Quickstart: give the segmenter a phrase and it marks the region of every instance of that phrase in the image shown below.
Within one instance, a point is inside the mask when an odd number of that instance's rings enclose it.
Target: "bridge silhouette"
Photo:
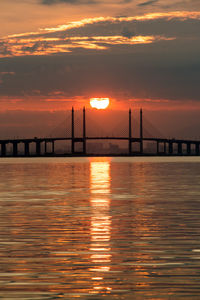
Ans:
[[[101,135],[88,134],[88,131],[86,127],[86,110],[84,106],[82,113],[81,134],[77,135],[76,128],[77,122],[75,118],[75,109],[72,107],[70,119],[71,126],[69,126],[64,135],[56,137],[51,135],[51,136],[40,138],[36,137],[32,138],[25,138],[3,139],[0,140],[0,157],[30,157],[34,156],[38,157],[43,156],[81,156],[94,155],[94,153],[88,151],[87,144],[94,140],[96,144],[100,141],[112,141],[127,142],[127,148],[124,154],[118,148],[117,151],[109,152],[109,155],[118,155],[141,156],[153,155],[160,156],[173,156],[177,155],[180,156],[185,155],[190,156],[194,155],[198,156],[200,153],[200,140],[178,139],[174,138],[154,137],[149,135],[149,137],[144,137],[143,118],[143,112],[140,108],[139,133],[139,137],[133,137],[133,118],[131,108],[129,110],[126,122],[128,129],[120,135],[115,136],[111,135],[99,134]],[[57,154],[55,150],[55,143],[61,141],[68,141],[70,144],[70,151],[64,150],[64,153]],[[30,146],[31,144],[35,146],[33,152],[30,151]],[[145,147],[149,142],[151,146],[151,150]],[[19,145],[23,145],[23,150],[19,152]],[[11,145],[11,151],[8,151],[8,145]],[[99,152],[95,155],[105,155]]]

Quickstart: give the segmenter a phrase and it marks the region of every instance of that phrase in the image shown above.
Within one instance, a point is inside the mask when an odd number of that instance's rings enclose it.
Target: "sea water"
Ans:
[[[185,158],[107,158],[92,158],[5,158],[0,160],[0,299],[162,299],[200,299],[200,158],[191,157]]]

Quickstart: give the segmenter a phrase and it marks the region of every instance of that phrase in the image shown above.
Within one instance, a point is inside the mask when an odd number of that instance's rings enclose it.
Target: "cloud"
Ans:
[[[70,52],[74,52],[76,49],[101,50],[107,50],[112,47],[119,46],[132,46],[142,44],[146,44],[153,43],[164,40],[169,42],[175,38],[170,38],[162,36],[158,36],[150,35],[149,36],[143,35],[132,36],[131,32],[126,31],[121,33],[123,35],[105,36],[80,36],[61,38],[44,38],[38,41],[37,38],[14,41],[9,41],[10,52],[2,55],[0,57],[15,56],[40,55],[45,55],[58,54]]]
[[[63,3],[75,5],[80,4],[95,4],[98,2],[94,0],[42,0],[42,2],[41,3],[45,5],[50,5],[57,4],[61,3],[59,4]]]
[[[137,5],[138,6],[146,6],[151,5],[159,1],[160,0],[152,0],[144,2],[143,2]]]
[[[1,48],[7,50],[1,53],[1,71],[0,100],[7,98],[12,99],[23,99],[27,103],[38,103],[39,108],[48,99],[68,99],[76,97],[105,97],[109,96],[126,100],[135,98],[142,99],[168,99],[172,101],[199,101],[200,59],[199,61],[200,43],[198,28],[200,24],[200,12],[172,12],[170,13],[158,13],[129,17],[106,17],[85,19],[78,22],[73,22],[52,28],[47,28],[34,32],[6,37],[0,41]],[[8,75],[4,72],[15,72],[15,76]]]
[[[20,56],[29,55],[47,55],[73,52],[79,49],[83,49],[105,51],[110,49],[114,49],[118,50],[124,46],[123,51],[127,48],[136,45],[153,43],[165,40],[169,42],[177,38],[198,39],[198,28],[200,24],[200,12],[177,12],[166,13],[153,13],[140,16],[126,17],[107,17],[89,18],[55,27],[41,29],[37,32],[32,32],[28,33],[11,35],[0,40],[0,57]]]
[[[5,75],[15,75],[15,72],[9,71],[3,71],[5,72],[0,72],[0,76]]]
[[[40,41],[33,43],[31,43],[29,47],[26,42],[26,46],[21,46],[19,49],[20,53],[25,53],[29,54],[27,53],[33,54],[37,52],[38,50],[40,51],[42,44]]]
[[[184,101],[189,100],[199,101],[199,93],[200,63],[199,57],[200,43],[193,42],[193,46],[183,41],[172,41],[172,47],[166,46],[166,41],[161,41],[158,43],[150,43],[145,45],[139,44],[137,48],[117,52],[109,51],[98,53],[91,50],[77,50],[69,54],[65,53],[61,55],[51,56],[31,56],[13,57],[8,60],[1,59],[1,71],[11,70],[17,74],[14,76],[10,76],[0,87],[0,99],[6,96],[25,99],[27,103],[38,103],[39,108],[45,99],[63,99],[77,97],[95,97],[95,95],[103,97],[112,97],[126,100],[132,98],[145,99],[143,98],[178,100]]]
[[[0,41],[0,57],[2,56],[4,57],[12,55],[12,51],[10,51],[9,47],[6,41],[7,40],[2,40],[4,41]]]

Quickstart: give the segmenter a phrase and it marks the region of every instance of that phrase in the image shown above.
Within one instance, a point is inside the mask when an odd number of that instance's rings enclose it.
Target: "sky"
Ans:
[[[24,122],[31,120],[31,127],[39,129],[34,123],[34,119],[46,120],[46,126],[51,126],[51,118],[54,114],[56,123],[62,114],[73,105],[77,108],[88,106],[90,97],[111,97],[111,109],[124,110],[129,108],[136,109],[143,107],[148,113],[157,112],[158,126],[162,126],[162,119],[160,115],[167,116],[168,121],[172,115],[178,122],[168,122],[180,128],[187,128],[188,136],[198,135],[200,127],[199,115],[200,109],[200,4],[199,0],[51,0],[1,0],[0,6],[0,135],[16,134],[16,128],[20,131],[25,126]]]

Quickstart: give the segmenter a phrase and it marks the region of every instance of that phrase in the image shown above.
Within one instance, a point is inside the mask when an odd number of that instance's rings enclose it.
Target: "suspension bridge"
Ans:
[[[2,139],[0,141],[0,157],[30,157],[34,156],[38,157],[43,156],[75,156],[104,155],[102,150],[94,154],[89,148],[90,141],[98,145],[99,141],[122,142],[126,142],[126,149],[122,151],[120,148],[114,147],[110,149],[109,155],[115,155],[144,156],[148,155],[165,156],[185,155],[190,156],[194,155],[198,156],[200,153],[200,140],[181,139],[150,136],[147,132],[144,136],[145,130],[143,124],[143,112],[140,108],[139,129],[139,136],[135,137],[133,133],[135,133],[136,121],[133,127],[133,121],[132,112],[130,108],[127,116],[123,123],[127,124],[127,129],[116,135],[116,130],[114,129],[115,134],[111,135],[100,132],[91,134],[89,132],[93,125],[87,127],[88,123],[86,119],[86,111],[84,107],[82,111],[81,129],[77,129],[77,121],[75,117],[75,111],[73,107],[70,116],[70,125],[66,126],[66,131],[60,136],[53,136],[53,132],[50,136],[45,137]],[[56,153],[55,144],[60,142],[68,142],[69,144],[68,149],[63,149],[63,153]],[[150,148],[146,147],[150,144]]]

